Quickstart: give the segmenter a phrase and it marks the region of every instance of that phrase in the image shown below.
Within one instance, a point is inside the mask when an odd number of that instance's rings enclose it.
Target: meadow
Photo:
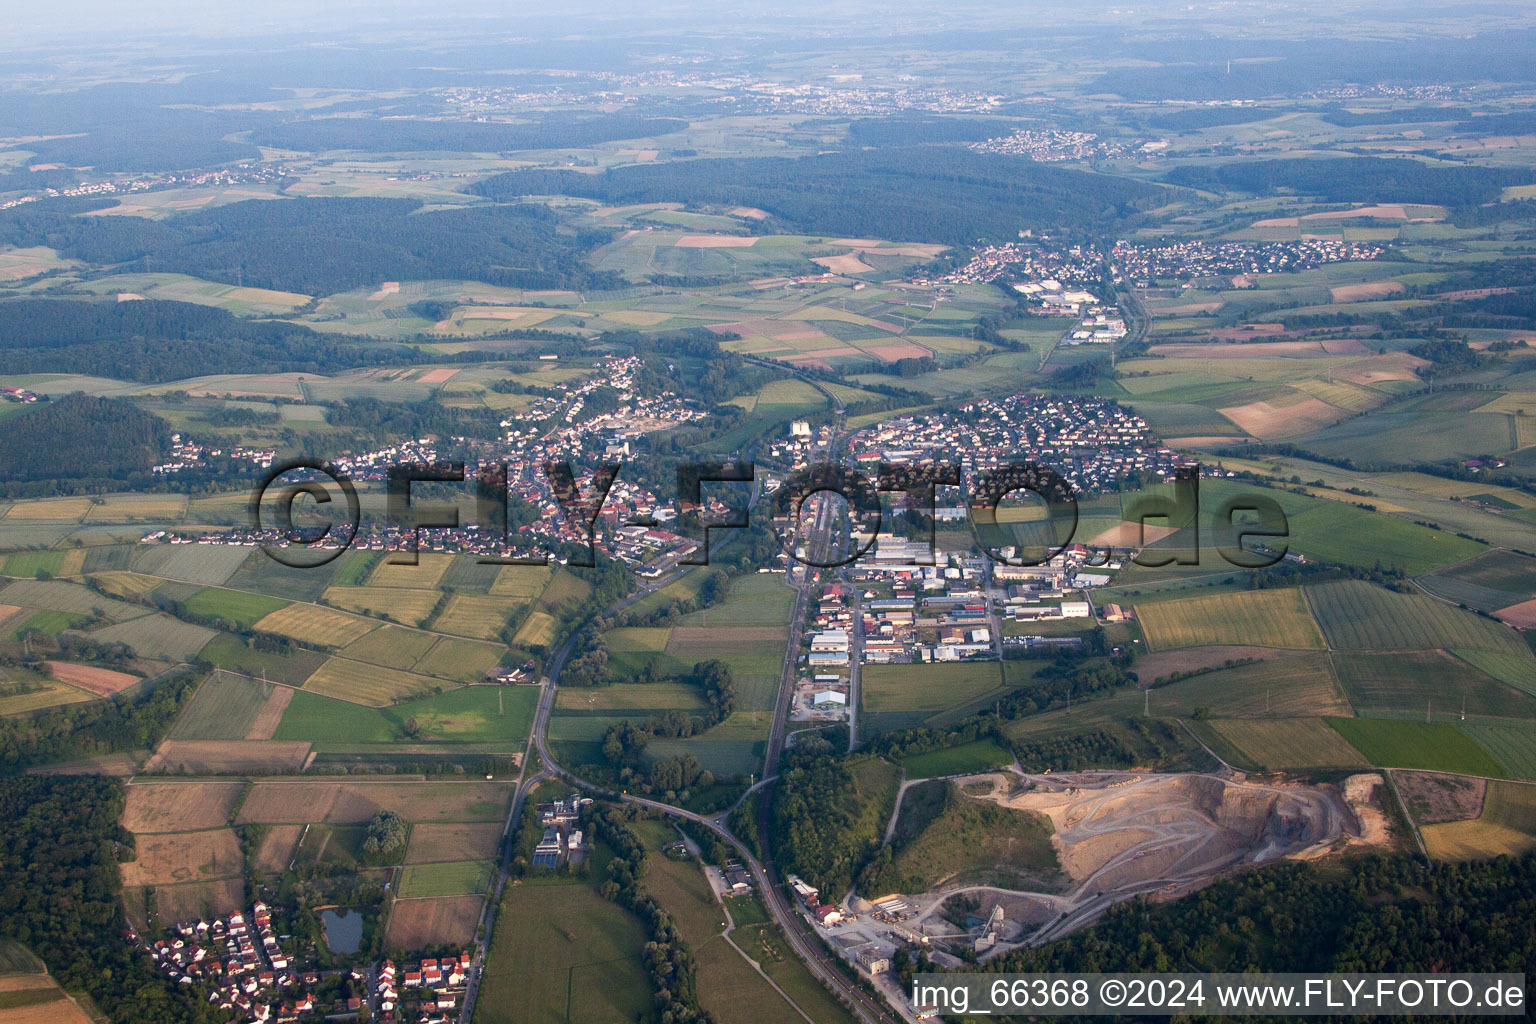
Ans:
[[[907,779],[935,778],[984,772],[1012,764],[1014,759],[1013,753],[990,738],[954,747],[931,751],[906,758],[900,762]]]
[[[455,862],[405,865],[398,883],[399,898],[442,897],[482,894],[486,891],[494,870],[492,863],[486,859]]]
[[[652,1005],[649,983],[639,958],[647,937],[639,921],[599,895],[596,881],[534,880],[505,888],[494,935],[485,966],[477,1013],[478,1024],[626,1024],[649,1017]]]
[[[210,616],[230,622],[243,629],[249,629],[266,616],[286,606],[287,602],[280,599],[257,594],[209,587],[198,591],[184,602],[186,609],[193,614]]]
[[[341,698],[304,691],[295,693],[275,733],[275,739],[315,742],[324,750],[329,744],[392,743],[499,744],[507,751],[520,750],[529,737],[538,691],[535,687],[472,686],[402,702],[386,707],[368,707]],[[410,736],[407,727],[414,720],[417,736]]]
[[[1156,651],[1209,645],[1236,644],[1303,650],[1318,650],[1324,647],[1323,638],[1311,616],[1301,592],[1297,588],[1226,593],[1137,605],[1136,613],[1151,649]]]
[[[1528,649],[1514,630],[1445,604],[1425,595],[1394,593],[1362,581],[1341,581],[1306,588],[1307,598],[1331,645],[1339,650],[1483,649],[1499,653],[1530,656]]]
[[[1395,720],[1333,718],[1325,721],[1374,766],[1444,771],[1501,778],[1506,774],[1501,765],[1471,737],[1453,724]]]

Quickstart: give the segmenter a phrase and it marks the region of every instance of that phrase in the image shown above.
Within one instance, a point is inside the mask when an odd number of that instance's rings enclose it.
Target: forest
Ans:
[[[0,492],[12,497],[41,495],[104,487],[148,477],[150,467],[169,448],[171,431],[168,422],[126,401],[74,394],[0,420]]]
[[[215,374],[293,372],[326,374],[363,365],[410,362],[420,358],[415,349],[395,344],[359,345],[286,322],[246,320],[218,308],[182,302],[155,300],[109,303],[85,300],[17,299],[0,305],[8,326],[0,344],[9,373],[74,373],[151,383]]]
[[[344,150],[385,153],[423,151],[502,152],[539,149],[578,148],[616,140],[644,138],[668,134],[686,127],[686,122],[670,118],[650,118],[627,114],[590,116],[546,115],[526,123],[492,123],[395,118],[327,117],[286,122],[257,129],[250,137],[260,145],[309,152]]]
[[[1334,202],[1389,203],[1426,203],[1457,207],[1497,201],[1505,187],[1532,183],[1536,173],[1529,169],[1513,168],[1435,166],[1404,158],[1356,157],[1352,158],[1263,160],[1210,166],[1187,165],[1174,168],[1165,178],[1172,184],[1214,192],[1235,191],[1272,195],[1288,190]]]
[[[251,200],[156,221],[133,217],[74,216],[86,208],[102,208],[103,202],[35,203],[0,214],[0,244],[51,247],[70,257],[136,271],[177,272],[204,279],[318,296],[378,285],[385,280],[466,279],[522,288],[600,287],[617,283],[616,275],[593,272],[582,263],[584,253],[610,239],[606,232],[573,233],[563,230],[558,215],[541,205],[487,206],[418,213],[422,205],[417,199],[310,198],[283,201]]]
[[[1219,881],[1202,891],[1170,903],[1154,904],[1142,899],[1114,906],[1091,928],[1050,945],[1012,952],[988,962],[988,972],[1163,972],[1167,971],[1374,972],[1525,972],[1536,955],[1536,931],[1529,925],[1536,911],[1536,856],[1465,864],[1429,863],[1415,858],[1374,856],[1322,866],[1292,862]]]
[[[118,859],[132,859],[132,836],[118,824],[125,803],[121,781],[101,776],[26,776],[0,779],[0,934],[23,944],[35,952],[66,991],[85,991],[115,1024],[182,1024],[227,1019],[225,1015],[190,991],[174,989],[153,967],[148,957],[123,939],[127,923],[120,894]]]
[[[473,187],[478,194],[501,201],[529,195],[566,195],[622,204],[674,201],[690,204],[751,205],[771,213],[768,230],[956,244],[1014,240],[1022,229],[1106,227],[1130,216],[1161,193],[1157,187],[1125,179],[960,149],[933,147],[842,152],[799,158],[710,159],[619,168],[595,175],[553,170],[518,170],[489,178]]]

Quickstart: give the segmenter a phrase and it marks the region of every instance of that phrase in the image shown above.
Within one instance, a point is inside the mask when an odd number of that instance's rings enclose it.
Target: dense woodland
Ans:
[[[245,320],[219,308],[183,302],[152,300],[113,303],[84,300],[21,299],[0,304],[7,328],[0,336],[0,350],[10,373],[74,373],[151,383],[211,374],[292,372],[326,374],[363,365],[410,362],[420,357],[412,348],[390,344],[359,345],[286,322]]]
[[[1170,903],[1153,905],[1142,899],[1111,907],[1096,925],[1067,939],[1039,948],[1011,952],[988,963],[989,972],[1164,972],[1168,971],[1373,972],[1525,972],[1536,957],[1536,932],[1530,925],[1536,910],[1536,856],[1469,864],[1429,864],[1416,858],[1371,856],[1340,865],[1285,864],[1219,881],[1202,891]]]
[[[0,934],[24,944],[45,961],[49,971],[67,991],[85,991],[116,1024],[179,1024],[228,1019],[192,992],[174,988],[154,969],[148,957],[125,941],[126,920],[121,899],[118,860],[132,858],[132,836],[119,825],[125,798],[120,780],[85,774],[81,776],[28,776],[0,779]]]
[[[250,200],[157,221],[134,217],[75,217],[80,210],[104,203],[36,203],[0,214],[0,242],[22,246],[44,245],[92,263],[125,264],[124,270],[174,271],[210,280],[312,295],[326,295],[395,280],[458,278],[523,288],[601,287],[618,279],[591,271],[580,259],[591,248],[608,240],[606,232],[579,234],[562,229],[558,216],[542,205],[488,206],[417,213],[423,204],[413,199],[310,198],[286,201]]]
[[[0,493],[15,497],[105,489],[148,482],[150,467],[169,449],[171,429],[166,421],[126,401],[74,394],[0,420]]]
[[[768,230],[956,244],[972,244],[979,238],[1008,242],[1024,228],[1084,228],[1103,226],[1131,214],[1160,194],[1156,186],[1009,157],[976,153],[961,148],[931,148],[853,151],[798,158],[710,159],[619,168],[595,175],[566,171],[518,170],[490,178],[473,187],[477,193],[500,201],[528,195],[568,194],[618,204],[676,201],[690,204],[749,205],[769,211]]]
[[[344,150],[389,153],[428,151],[496,152],[586,147],[615,140],[644,138],[668,134],[686,127],[686,122],[670,118],[651,118],[625,114],[580,117],[547,115],[526,123],[490,123],[397,118],[331,117],[313,118],[263,127],[251,134],[257,144],[289,150],[307,151]]]
[[[198,677],[187,670],[111,698],[25,716],[0,718],[0,775],[16,773],[40,765],[127,751],[148,751],[156,746],[195,691]]]
[[[1276,159],[1213,165],[1187,165],[1174,168],[1166,177],[1170,183],[1213,192],[1238,191],[1272,195],[1288,190],[1334,202],[1391,203],[1428,203],[1457,207],[1496,201],[1505,187],[1531,183],[1536,177],[1536,171],[1521,168],[1459,167],[1435,166],[1404,158],[1348,158],[1340,159]]]

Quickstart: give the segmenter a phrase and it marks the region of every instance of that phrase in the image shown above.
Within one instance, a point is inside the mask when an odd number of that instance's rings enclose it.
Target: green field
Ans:
[[[428,677],[341,658],[330,658],[305,683],[306,691],[370,706],[385,706],[403,698],[421,695],[440,685]]]
[[[1375,654],[1340,653],[1333,657],[1340,678],[1354,707],[1360,711],[1409,711],[1417,713],[1438,709],[1442,714],[1464,711],[1471,715],[1536,719],[1536,698],[1508,686],[1442,651],[1410,651]]]
[[[1526,723],[1459,722],[1461,729],[1499,761],[1511,778],[1536,779],[1536,732]]]
[[[860,698],[862,710],[873,713],[892,712],[922,712],[930,714],[958,704],[966,703],[1002,687],[1004,675],[1002,664],[997,662],[957,662],[947,663],[900,665],[868,665],[861,668]]]
[[[495,867],[490,861],[464,861],[443,863],[406,865],[402,870],[397,890],[401,898],[443,897],[486,893]]]
[[[1307,597],[1332,647],[1345,650],[1482,649],[1505,654],[1528,655],[1528,649],[1514,630],[1422,595],[1394,593],[1361,581],[1340,581],[1306,588]]]
[[[1009,765],[1014,761],[1013,753],[991,738],[954,747],[936,750],[906,758],[900,763],[908,779],[921,779],[982,772]]]
[[[794,599],[794,591],[786,585],[782,576],[777,573],[743,575],[732,582],[725,600],[682,618],[681,624],[715,627],[744,626],[777,626],[788,622]]]
[[[93,631],[86,635],[99,642],[116,642],[125,644],[141,657],[159,658],[174,662],[191,661],[217,633],[206,627],[191,624],[161,613],[154,613]]]
[[[192,700],[177,719],[171,731],[172,738],[183,740],[239,740],[245,737],[273,690],[273,686],[258,679],[217,671],[199,686]]]
[[[1325,721],[1375,766],[1445,771],[1499,777],[1506,775],[1500,764],[1472,738],[1452,724],[1393,720],[1333,718]]]
[[[538,694],[537,687],[472,686],[377,709],[307,691],[295,692],[274,736],[276,740],[311,741],[323,748],[328,744],[390,743],[497,744],[507,751],[521,750],[529,735]],[[411,737],[408,726],[414,720],[417,734]]]
[[[342,649],[342,654],[347,658],[401,670],[410,670],[434,645],[436,638],[431,634],[391,625],[386,625],[372,631]]]
[[[184,602],[187,611],[197,615],[210,616],[230,622],[242,629],[248,629],[265,616],[285,606],[287,602],[280,599],[237,591],[209,587],[198,591]]]
[[[485,968],[475,1024],[627,1024],[651,1019],[652,996],[641,958],[647,935],[639,921],[599,894],[597,888],[606,873],[594,869],[590,881],[531,880],[505,888]]]
[[[1456,649],[1453,654],[1487,674],[1536,697],[1536,658],[1529,653],[1505,653],[1476,649]]]
[[[1279,589],[1222,593],[1135,606],[1136,613],[1151,649],[1164,650],[1198,646],[1236,644],[1303,650],[1320,650],[1325,643],[1299,589]]]
[[[260,650],[247,644],[239,637],[221,633],[213,638],[200,653],[200,657],[220,667],[299,688],[328,659],[325,654],[300,648],[284,653]]]
[[[1486,549],[1485,545],[1410,522],[1333,502],[1321,502],[1290,517],[1289,549],[1313,559],[1368,569],[1378,566],[1399,569],[1410,575],[1419,575],[1471,557]]]

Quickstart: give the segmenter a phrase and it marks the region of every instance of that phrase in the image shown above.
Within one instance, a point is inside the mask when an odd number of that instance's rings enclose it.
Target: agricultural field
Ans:
[[[323,602],[351,612],[375,615],[410,626],[421,626],[428,620],[442,595],[436,591],[374,586],[350,587],[332,587],[326,589],[322,596]]]
[[[173,739],[196,740],[238,740],[247,738],[276,687],[261,680],[224,671],[215,671],[198,688],[192,700],[184,709],[172,727],[170,734]]]
[[[860,684],[861,710],[870,714],[917,713],[924,717],[957,705],[969,703],[984,695],[1002,690],[1005,669],[999,662],[962,662],[949,664],[895,665],[870,665],[861,667]]]
[[[1529,656],[1530,652],[1514,630],[1447,605],[1425,595],[1394,593],[1361,581],[1344,581],[1305,588],[1308,600],[1332,647],[1345,650],[1481,649],[1504,654]]]
[[[521,750],[530,733],[538,692],[537,687],[472,686],[394,704],[387,707],[370,707],[305,691],[295,692],[274,735],[276,739],[314,742],[324,749],[337,742],[349,745],[368,743],[456,744],[489,743],[508,751]],[[414,737],[407,732],[412,721],[416,722]]]
[[[442,685],[429,677],[342,658],[330,658],[305,681],[304,688],[313,693],[369,706],[381,707],[405,698],[425,694]]]
[[[1451,724],[1396,720],[1332,718],[1325,721],[1374,766],[1453,772],[1465,774],[1503,777],[1505,773],[1501,765],[1467,734]]]
[[[1351,703],[1360,712],[1382,711],[1431,712],[1436,704],[1442,714],[1464,712],[1469,715],[1517,718],[1536,720],[1536,698],[1506,685],[1441,650],[1365,654],[1339,653],[1332,658]]]
[[[217,828],[228,824],[230,816],[244,793],[246,784],[242,781],[150,782],[135,780],[126,787],[126,800],[122,824],[133,833],[152,833],[193,831]]]
[[[1276,589],[1226,593],[1137,605],[1136,613],[1151,649],[1155,651],[1210,645],[1235,644],[1302,650],[1321,650],[1325,643],[1299,589]]]
[[[158,557],[161,550],[166,551],[166,557],[154,559],[152,570],[143,558],[135,568],[139,571],[171,579],[210,586],[225,585],[250,555],[248,547],[199,544],[185,544],[166,549],[150,551]]]
[[[756,573],[739,577],[732,582],[725,599],[712,606],[684,617],[681,624],[716,629],[722,627],[762,627],[781,626],[788,623],[795,593],[778,573]]]
[[[217,666],[239,673],[294,687],[300,687],[327,659],[327,655],[300,647],[284,653],[261,650],[247,644],[242,638],[227,634],[219,634],[200,651],[201,657]]]
[[[501,567],[490,589],[489,594],[498,598],[531,601],[541,594],[551,579],[552,572],[547,566],[530,566],[509,565]]]
[[[30,713],[35,711],[94,700],[97,695],[54,681],[38,680],[33,682],[41,688],[35,691],[0,696],[0,717]]]
[[[595,879],[578,881],[533,879],[504,889],[495,932],[485,966],[477,1013],[478,1024],[627,1024],[647,1017],[653,1007],[649,983],[640,958],[647,937],[639,921],[599,895]]]
[[[475,940],[475,934],[486,899],[481,895],[464,896],[418,899],[397,899],[392,905],[386,937],[387,947],[413,950],[438,948],[442,946],[467,947]]]
[[[1481,814],[1474,819],[1422,826],[1420,831],[1430,856],[1438,860],[1456,861],[1489,859],[1500,856],[1519,857],[1536,848],[1536,785],[1494,781],[1488,784]]]
[[[463,640],[439,638],[429,651],[413,666],[416,672],[441,678],[467,683],[481,681],[500,662],[502,649],[490,645]]]
[[[183,603],[188,612],[202,616],[209,616],[230,622],[243,629],[249,629],[264,617],[285,607],[288,603],[280,599],[243,592],[209,587],[198,591]]]
[[[235,823],[300,824],[322,821],[333,824],[367,823],[379,810],[390,810],[411,823],[438,823],[504,821],[514,786],[504,781],[426,782],[350,782],[268,779],[254,782]]]
[[[486,891],[495,867],[488,859],[456,862],[409,864],[404,867],[398,882],[398,892],[401,899],[443,897],[480,894]]]
[[[430,625],[434,630],[478,639],[493,640],[498,638],[514,606],[508,599],[500,597],[455,594]]]
[[[1333,661],[1324,653],[1308,653],[1263,660],[1257,663],[1212,671],[1150,690],[1145,705],[1153,714],[1189,718],[1202,708],[1212,718],[1280,718],[1349,715],[1352,709],[1335,675]]]
[[[417,564],[398,563],[391,560],[393,556],[383,558],[367,579],[366,586],[437,590],[440,582],[454,560],[455,555],[421,552],[416,555]]]
[[[433,646],[437,639],[430,634],[391,625],[386,625],[377,628],[343,649],[341,655],[349,659],[401,670],[410,670]]]
[[[305,766],[311,753],[311,744],[244,739],[235,741],[167,739],[160,744],[155,753],[144,765],[143,773],[268,775],[298,772]]]
[[[503,823],[484,823],[439,825],[433,824],[421,824],[413,826],[405,859],[406,865],[439,863],[455,861],[487,861],[495,857],[502,837]]]
[[[98,642],[113,642],[125,644],[139,656],[161,658],[175,662],[190,662],[216,634],[215,630],[189,623],[158,612],[92,631],[85,635]]]
[[[1483,722],[1462,722],[1459,727],[1479,745],[1495,757],[1506,770],[1507,775],[1512,778],[1536,780],[1536,734],[1527,723]]]
[[[342,612],[310,605],[293,604],[267,615],[252,627],[259,632],[274,633],[307,644],[342,649],[377,627],[378,623]]]
[[[59,682],[98,696],[112,696],[138,683],[140,678],[130,674],[93,666],[54,661],[45,661],[44,666],[51,676]]]
[[[1245,757],[1249,765],[1268,770],[1332,767],[1367,767],[1371,762],[1342,735],[1329,727],[1334,721],[1354,721],[1347,719],[1290,718],[1271,720],[1239,719],[1212,720],[1208,723],[1213,731]]]
[[[245,861],[238,838],[233,830],[227,827],[193,832],[136,835],[135,860],[122,863],[123,884],[128,887],[170,885],[181,883],[235,877],[242,873]]]
[[[555,638],[558,623],[554,617],[542,611],[535,610],[528,615],[513,638],[514,643],[520,646],[535,648],[541,648],[551,643]]]
[[[937,778],[983,772],[1013,764],[1014,754],[991,738],[954,747],[937,750],[909,757],[900,763],[908,779]]]

